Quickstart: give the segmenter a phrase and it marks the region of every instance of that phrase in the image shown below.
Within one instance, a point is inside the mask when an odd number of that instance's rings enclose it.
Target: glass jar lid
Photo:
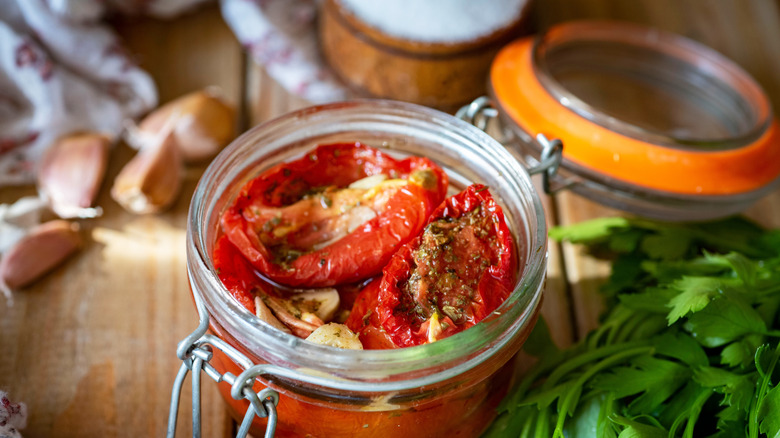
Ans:
[[[758,84],[741,68],[715,51],[681,36],[634,24],[598,21],[564,23],[537,37],[518,40],[507,46],[498,54],[491,68],[491,93],[505,124],[528,144],[523,149],[538,158],[542,146],[530,139],[538,133],[561,140],[564,145],[560,179],[574,190],[601,202],[637,213],[665,219],[703,219],[731,214],[743,209],[772,189],[780,179],[780,132],[767,97]]]

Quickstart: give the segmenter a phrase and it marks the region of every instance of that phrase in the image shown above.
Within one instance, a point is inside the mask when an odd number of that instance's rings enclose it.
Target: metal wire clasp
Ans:
[[[498,110],[492,106],[490,99],[486,96],[481,96],[472,101],[471,103],[462,107],[456,112],[455,116],[471,124],[484,131],[485,131],[490,120],[498,116]]]
[[[543,189],[547,194],[551,194],[556,190],[552,190],[550,181],[555,175],[561,163],[562,159],[563,144],[561,140],[557,139],[549,140],[544,134],[537,134],[536,140],[542,147],[539,163],[526,169],[531,176],[542,172]]]
[[[268,387],[256,393],[253,388],[256,377],[263,373],[247,357],[219,338],[207,333],[209,325],[209,317],[202,302],[196,295],[195,300],[199,318],[199,326],[178,344],[177,355],[183,362],[177,375],[172,390],[167,433],[168,438],[175,438],[180,397],[184,381],[189,371],[193,371],[192,380],[192,432],[194,438],[201,437],[201,406],[200,377],[202,371],[218,383],[223,381],[231,384],[231,395],[236,400],[247,399],[250,403],[236,437],[245,438],[255,416],[268,418],[265,437],[274,437],[277,420],[276,406],[279,400],[279,394]],[[213,355],[212,348],[218,348],[245,370],[237,377],[229,372],[221,374],[209,362]]]
[[[536,140],[542,148],[538,164],[531,165],[526,169],[530,175],[542,173],[542,182],[545,193],[551,194],[557,191],[551,187],[551,180],[555,175],[562,161],[563,142],[558,139],[549,140],[544,134],[537,134]],[[489,122],[498,116],[498,111],[492,104],[491,100],[486,96],[481,96],[473,101],[469,104],[462,107],[456,112],[455,116],[467,122],[484,131],[486,131]]]

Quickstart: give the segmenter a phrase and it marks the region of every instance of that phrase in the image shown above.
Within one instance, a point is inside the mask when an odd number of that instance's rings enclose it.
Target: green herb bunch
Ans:
[[[573,347],[560,351],[552,344],[545,323],[538,324],[524,349],[540,360],[501,404],[499,417],[484,436],[491,437],[596,437],[600,438],[689,437],[780,437],[780,241],[780,231],[765,231],[745,219],[736,218],[704,224],[663,224],[640,219],[606,218],[551,230],[552,238],[588,245],[592,253],[613,256],[612,273],[602,289],[609,307],[599,328]]]

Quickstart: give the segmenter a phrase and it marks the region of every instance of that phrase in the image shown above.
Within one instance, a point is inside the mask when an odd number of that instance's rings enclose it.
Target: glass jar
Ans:
[[[543,146],[532,137],[539,133],[562,140],[564,158],[552,183],[615,208],[648,217],[666,220],[703,220],[740,213],[780,183],[780,131],[768,98],[758,84],[741,68],[712,49],[678,35],[630,23],[593,21],[563,23],[536,37],[520,39],[504,47],[492,63],[489,95],[509,135],[516,139],[509,142],[518,156],[533,164],[541,158]]]
[[[514,374],[513,359],[538,317],[546,268],[546,229],[542,206],[527,172],[499,143],[480,130],[447,114],[410,104],[386,101],[356,101],[313,107],[294,112],[258,126],[238,138],[213,161],[197,186],[188,215],[187,258],[191,289],[197,305],[207,313],[211,333],[235,349],[231,354],[213,348],[209,375],[237,376],[251,365],[265,367],[253,384],[256,391],[268,386],[279,393],[277,436],[350,437],[426,437],[477,436],[492,422],[498,404],[509,388]],[[344,350],[312,343],[269,327],[229,295],[216,274],[211,257],[220,230],[219,217],[245,183],[276,164],[296,158],[320,144],[360,141],[399,158],[410,155],[426,156],[438,163],[450,176],[450,194],[458,192],[474,181],[486,184],[502,207],[514,236],[521,271],[514,292],[497,310],[472,328],[443,340],[420,346],[391,350]],[[236,417],[244,415],[250,403],[231,397],[231,386],[223,381],[218,386]],[[255,418],[250,431],[261,436],[266,420]]]

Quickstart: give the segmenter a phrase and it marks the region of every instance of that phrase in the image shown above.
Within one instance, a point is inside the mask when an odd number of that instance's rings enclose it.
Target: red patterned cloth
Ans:
[[[0,391],[0,438],[21,438],[22,436],[19,430],[25,428],[27,421],[27,409],[25,403],[12,403],[5,392]]]
[[[29,183],[33,179],[36,163],[46,148],[62,135],[81,130],[96,130],[115,136],[119,134],[125,119],[135,117],[154,107],[157,102],[156,88],[150,76],[134,65],[122,50],[115,34],[102,25],[78,20],[93,14],[85,7],[91,0],[84,0],[73,15],[63,15],[50,7],[64,2],[37,0],[7,0],[0,9],[0,185]]]
[[[0,185],[27,184],[33,181],[37,163],[45,150],[60,136],[83,130],[100,131],[114,137],[119,135],[127,119],[137,118],[157,105],[157,92],[151,77],[133,63],[124,51],[116,35],[99,21],[105,13],[144,14],[169,18],[208,0],[5,0],[0,11]],[[242,45],[269,74],[290,92],[315,103],[343,100],[348,92],[332,75],[320,58],[315,25],[318,5],[317,0],[221,0],[222,15]]]
[[[348,97],[346,88],[335,78],[322,60],[318,45],[316,25],[318,2],[311,0],[220,0],[223,17],[245,49],[268,73],[288,91],[311,102],[320,103],[342,100]]]

